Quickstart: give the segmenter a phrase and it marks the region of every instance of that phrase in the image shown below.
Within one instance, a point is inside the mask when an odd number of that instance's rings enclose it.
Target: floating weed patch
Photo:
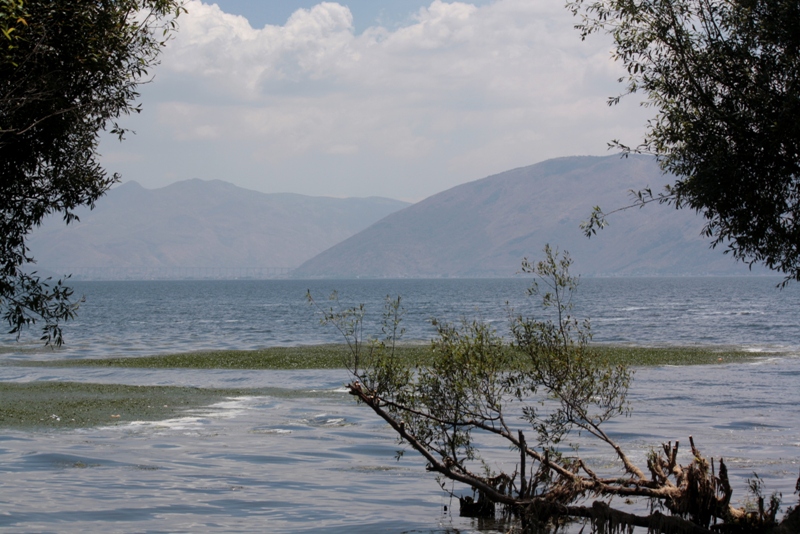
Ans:
[[[304,369],[343,369],[348,352],[346,345],[315,345],[317,346],[277,347],[247,351],[243,350],[232,350],[185,353],[138,357],[68,360],[35,361],[15,364],[28,366],[51,367],[83,367],[164,368],[221,369],[270,369],[281,370]],[[409,345],[398,347],[396,354],[402,359],[412,365],[427,361],[431,356],[430,345]]]
[[[678,346],[656,347],[628,346],[596,345],[591,347],[601,355],[614,363],[632,366],[692,365],[703,365],[751,361],[762,358],[775,356],[779,353],[755,353],[731,347],[682,347]]]
[[[304,369],[344,369],[348,351],[345,345],[332,344],[326,345],[287,347],[276,347],[254,350],[231,350],[185,353],[137,357],[35,361],[15,361],[13,365],[45,367],[91,367],[224,369],[268,369],[281,370]],[[682,365],[701,365],[749,361],[779,355],[779,353],[751,352],[735,348],[714,346],[702,347],[688,347],[672,346],[660,347],[601,345],[595,345],[591,348],[614,363],[639,366]],[[432,361],[434,355],[429,344],[401,345],[396,348],[396,356],[409,365],[424,365]]]
[[[72,428],[109,425],[145,420],[161,420],[176,416],[190,409],[208,405],[230,396],[252,394],[252,390],[231,390],[160,386],[136,386],[113,384],[95,384],[64,382],[36,382],[20,383],[0,382],[0,396],[4,400],[0,406],[0,427],[25,428]]]
[[[342,395],[336,391],[303,391],[279,388],[251,389],[220,389],[162,386],[136,386],[116,384],[95,384],[64,382],[34,382],[24,383],[0,382],[0,428],[72,428],[122,424],[134,421],[153,421],[176,417],[191,409],[210,405],[229,397],[263,395],[292,398],[297,397]],[[7,362],[6,364],[45,367],[88,367],[231,369],[340,369],[344,367],[345,345],[319,345],[306,347],[283,347],[249,351],[221,351],[122,358]],[[655,347],[596,345],[592,349],[612,362],[634,366],[687,365],[704,365],[743,362],[777,356],[782,353],[751,352],[728,347]],[[430,362],[434,356],[429,345],[405,345],[397,348],[396,355],[410,365],[423,365]]]

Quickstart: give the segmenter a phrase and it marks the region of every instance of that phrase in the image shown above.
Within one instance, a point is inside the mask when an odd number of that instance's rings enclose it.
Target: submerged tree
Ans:
[[[27,237],[49,214],[60,214],[66,223],[76,220],[75,208],[90,206],[120,178],[107,174],[97,160],[100,133],[107,129],[122,138],[124,131],[115,122],[119,117],[140,111],[136,103],[138,85],[146,81],[149,69],[156,64],[159,52],[175,27],[175,18],[183,9],[181,0],[0,0],[0,309],[13,334],[38,321],[44,322],[43,341],[61,344],[60,322],[72,317],[76,307],[71,291],[61,281],[49,284],[24,267],[34,261],[26,244]]]
[[[435,322],[439,334],[432,344],[432,362],[412,367],[395,357],[395,343],[402,332],[400,299],[387,299],[382,340],[363,338],[364,307],[339,309],[336,294],[332,295],[334,306],[322,309],[322,323],[334,325],[346,339],[350,351],[347,366],[353,378],[347,391],[391,426],[399,441],[423,456],[428,470],[438,474],[444,490],[444,478],[472,487],[477,498],[460,497],[462,516],[493,516],[497,506],[518,518],[523,531],[529,532],[570,519],[587,519],[601,532],[622,532],[639,525],[655,533],[702,532],[748,532],[775,527],[780,499],[774,495],[765,503],[758,486],[753,487],[758,507],[750,512],[731,504],[732,491],[724,461],[705,460],[689,436],[693,460],[687,465],[678,464],[679,442],[668,443],[650,453],[645,466],[638,466],[603,428],[603,423],[616,416],[628,415],[627,391],[633,373],[624,366],[611,364],[590,348],[590,325],[571,316],[572,298],[579,280],[569,273],[571,258],[545,247],[545,259],[537,263],[523,262],[523,270],[537,277],[528,293],[541,299],[546,317],[541,319],[517,317],[512,320],[508,338],[502,338],[486,324],[467,321],[457,326]],[[577,433],[609,449],[616,465],[593,468],[569,442]],[[509,468],[484,457],[481,451],[500,445],[513,448],[516,455]],[[650,513],[627,512],[609,504],[614,497],[622,502],[638,497],[651,500]]]

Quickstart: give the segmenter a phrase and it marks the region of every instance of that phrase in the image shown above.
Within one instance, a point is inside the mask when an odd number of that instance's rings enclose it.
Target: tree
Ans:
[[[706,218],[704,234],[712,239],[712,246],[724,244],[734,257],[749,264],[760,263],[787,276],[784,282],[800,279],[800,4],[795,0],[568,0],[567,6],[581,21],[576,26],[584,39],[592,33],[606,32],[614,39],[613,57],[624,65],[628,75],[619,81],[627,84],[624,94],[610,99],[609,104],[615,104],[626,94],[640,93],[645,96],[644,104],[657,110],[641,143],[633,149],[617,141],[610,143],[626,152],[654,154],[665,172],[674,175],[676,181],[655,195],[649,188],[635,193],[635,206],[656,202],[697,210]],[[584,227],[588,236],[607,222],[599,206]]]
[[[523,262],[523,270],[537,277],[528,293],[542,300],[543,319],[518,316],[512,319],[507,340],[482,323],[469,321],[458,325],[435,323],[439,334],[432,344],[432,360],[413,369],[397,358],[394,349],[402,316],[400,300],[387,298],[382,339],[363,340],[364,306],[341,309],[335,293],[330,308],[319,307],[324,324],[333,324],[345,338],[351,353],[347,365],[352,377],[347,391],[391,426],[399,441],[423,456],[428,470],[437,474],[443,490],[445,478],[472,487],[475,497],[460,497],[462,516],[493,516],[497,505],[519,519],[522,531],[529,532],[570,519],[588,519],[599,532],[625,532],[637,525],[656,533],[708,533],[712,521],[724,524],[723,532],[752,532],[775,527],[780,500],[776,494],[765,502],[758,479],[751,484],[757,511],[749,513],[730,504],[733,493],[724,461],[705,460],[689,436],[693,462],[683,466],[676,462],[680,443],[668,443],[650,453],[645,466],[638,467],[602,426],[610,418],[628,414],[627,391],[633,373],[625,367],[607,362],[588,343],[591,337],[590,323],[571,316],[572,298],[579,281],[569,273],[571,258],[547,247],[543,262]],[[608,449],[616,459],[616,466],[593,467],[579,455],[576,434],[581,434]],[[609,502],[616,497],[620,504],[635,496],[651,499],[651,512],[644,515],[612,508]],[[484,456],[483,450],[515,450],[513,466]]]
[[[159,52],[176,28],[175,18],[184,10],[180,0],[0,0],[0,159],[0,309],[13,334],[39,320],[44,323],[42,340],[58,345],[63,341],[59,323],[74,316],[77,304],[63,281],[44,280],[24,267],[34,262],[26,243],[27,235],[50,214],[60,213],[67,224],[76,220],[75,209],[81,206],[91,207],[120,177],[115,174],[109,176],[96,159],[100,133],[108,129],[122,140],[125,132],[115,121],[121,117],[141,110],[135,103],[138,85],[145,82],[150,68],[156,64]]]

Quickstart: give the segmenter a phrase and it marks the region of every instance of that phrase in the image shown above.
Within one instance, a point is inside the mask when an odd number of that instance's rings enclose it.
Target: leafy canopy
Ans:
[[[59,322],[73,317],[76,307],[71,290],[62,283],[42,280],[23,266],[34,262],[25,243],[28,235],[48,215],[59,212],[67,224],[76,219],[75,208],[90,206],[120,178],[116,174],[109,176],[96,159],[100,132],[109,129],[122,139],[124,131],[114,122],[122,116],[141,110],[135,103],[138,84],[143,83],[175,26],[175,18],[183,11],[180,0],[0,0],[0,309],[13,334],[41,319],[44,323],[42,340],[60,345],[62,339]]]
[[[793,0],[571,0],[566,4],[581,21],[577,26],[584,38],[595,32],[607,32],[614,40],[613,57],[626,67],[625,94],[640,93],[647,97],[644,105],[655,108],[656,116],[648,122],[644,140],[634,149],[615,141],[611,144],[627,152],[657,155],[663,170],[676,176],[676,181],[657,195],[648,189],[638,192],[634,206],[654,201],[701,212],[706,220],[704,231],[714,246],[725,244],[734,257],[749,264],[761,263],[786,275],[786,280],[800,280],[800,78],[800,3]],[[598,207],[585,227],[588,236],[606,223],[605,215]],[[620,96],[610,99],[610,105],[620,101]]]

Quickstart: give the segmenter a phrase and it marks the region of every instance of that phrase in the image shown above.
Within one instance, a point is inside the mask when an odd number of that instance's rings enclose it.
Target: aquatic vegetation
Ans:
[[[47,367],[105,367],[138,368],[245,369],[346,369],[349,352],[347,345],[342,344],[286,347],[273,347],[255,350],[229,350],[168,354],[148,356],[35,361],[16,360],[4,364],[9,365]],[[604,345],[590,345],[597,354],[611,362],[631,366],[702,365],[750,361],[776,355],[768,352],[753,353],[729,347],[692,347],[670,346],[655,347]],[[395,358],[411,366],[431,363],[436,357],[429,344],[398,344],[395,348]],[[514,347],[507,347],[512,356],[509,362],[514,360]]]
[[[345,369],[345,359],[348,353],[346,345],[316,345],[314,346],[276,347],[254,350],[228,350],[171,354],[148,356],[88,359],[33,361],[15,361],[14,365],[50,367],[108,367],[131,368],[180,368],[203,369],[271,369],[279,370],[302,369]],[[425,345],[410,345],[399,348],[399,352],[411,363],[428,359],[429,346]]]
[[[654,347],[626,345],[591,345],[592,349],[602,357],[614,363],[632,366],[690,365],[704,365],[751,361],[761,358],[774,357],[777,353],[762,352],[758,353],[745,351],[732,347],[698,346],[694,347],[674,346],[660,346]]]
[[[227,397],[253,393],[249,390],[238,390],[159,386],[142,386],[65,382],[38,381],[24,383],[0,382],[0,395],[4,401],[0,405],[0,428],[74,428],[127,423],[134,421],[150,421],[167,419],[190,409],[208,405]]]

